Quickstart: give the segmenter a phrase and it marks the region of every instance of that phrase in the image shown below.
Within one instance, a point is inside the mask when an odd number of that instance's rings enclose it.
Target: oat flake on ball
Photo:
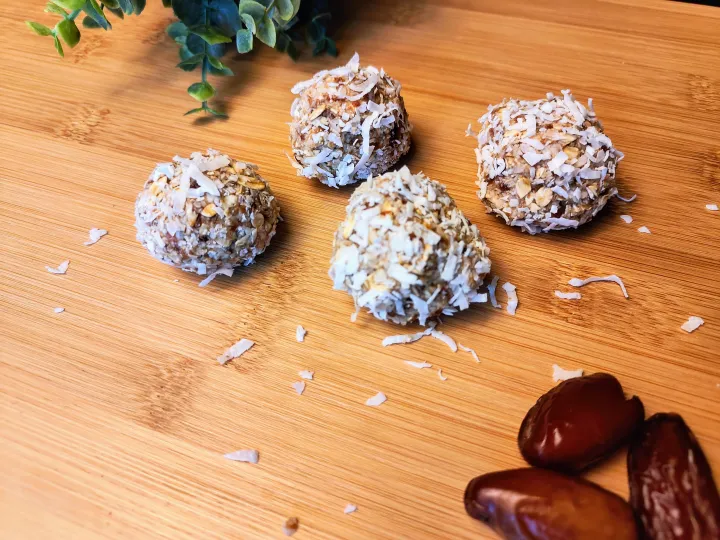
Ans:
[[[335,235],[330,273],[335,288],[349,292],[355,301],[356,312],[364,307],[377,318],[403,324],[416,321],[425,326],[427,320],[442,313],[449,314],[468,308],[470,303],[485,300],[477,292],[490,268],[489,251],[475,226],[466,219],[442,184],[429,179],[421,173],[412,175],[406,166],[399,170],[369,179],[358,187],[350,198],[345,221],[341,223]]]
[[[501,216],[507,224],[520,227],[531,234],[577,227],[591,220],[617,192],[615,184],[616,165],[624,155],[614,148],[596,116],[590,98],[587,108],[575,100],[569,90],[563,90],[561,97],[548,93],[547,98],[534,101],[505,100],[500,104],[489,106],[488,111],[479,121],[481,125],[476,152],[478,164],[478,195],[490,212]]]
[[[298,96],[292,104],[291,140],[294,157],[291,161],[298,174],[336,188],[386,172],[409,150],[411,143],[411,128],[401,95],[399,82],[372,66],[360,67],[357,52],[347,65],[315,74],[313,78],[295,85],[291,91]]]
[[[227,274],[235,266],[251,264],[257,255],[265,250],[274,234],[279,217],[279,205],[268,184],[257,172],[257,166],[232,159],[214,150],[208,150],[205,154],[197,152],[187,159],[176,156],[171,163],[159,164],[147,180],[137,199],[135,207],[137,238],[154,257],[167,264],[202,275],[219,271]]]

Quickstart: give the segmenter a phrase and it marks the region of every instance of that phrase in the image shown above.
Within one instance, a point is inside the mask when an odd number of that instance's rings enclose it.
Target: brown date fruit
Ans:
[[[522,540],[636,540],[640,537],[637,524],[631,508],[628,503],[618,496],[586,480],[561,474],[553,471],[534,468],[525,468],[491,473],[474,478],[468,485],[464,497],[466,511],[472,517],[484,522],[505,539]]]
[[[621,384],[614,376],[604,373],[597,373],[592,375],[575,378],[564,381],[542,396],[528,412],[521,425],[518,436],[518,443],[521,454],[529,464],[572,474],[579,472],[610,455],[628,440],[640,426],[644,418],[644,406],[638,397],[625,398]]]
[[[651,540],[720,540],[720,495],[713,479],[712,472],[704,454],[692,432],[679,415],[670,413],[657,413],[647,420],[635,439],[631,442],[628,454],[628,470],[630,490],[630,502],[641,521],[647,538]]]

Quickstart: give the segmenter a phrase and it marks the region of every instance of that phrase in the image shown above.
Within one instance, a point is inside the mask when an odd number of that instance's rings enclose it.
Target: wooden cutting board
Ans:
[[[720,215],[704,208],[720,201],[720,9],[667,2],[538,0],[533,2],[405,1],[347,6],[336,35],[341,56],[291,59],[265,48],[229,61],[237,77],[217,82],[230,120],[213,122],[181,115],[194,105],[184,89],[197,78],[175,68],[177,48],[163,32],[172,15],[155,1],[142,16],[118,22],[111,33],[85,31],[80,45],[61,61],[48,40],[33,35],[22,25],[25,19],[45,20],[42,0],[6,3],[0,23],[0,111],[1,193],[0,536],[5,539],[174,538],[279,538],[286,517],[299,517],[298,539],[494,538],[491,532],[465,515],[461,498],[467,481],[481,473],[523,465],[514,441],[521,420],[536,398],[553,386],[552,365],[611,373],[644,401],[648,412],[675,411],[684,415],[720,476]],[[333,290],[327,272],[333,235],[352,189],[334,190],[296,177],[286,158],[291,85],[319,70],[345,62],[354,51],[400,80],[414,130],[415,149],[407,164],[443,182],[492,247],[493,272],[517,285],[520,302],[516,317],[484,305],[443,321],[446,333],[478,351],[481,363],[430,338],[409,346],[381,347],[382,338],[405,330],[363,315],[352,325],[350,296]],[[463,137],[466,126],[504,96],[535,98],[570,87],[581,100],[591,96],[609,135],[626,156],[619,169],[620,193],[639,196],[632,205],[614,200],[596,221],[579,231],[530,237],[487,215],[476,197],[473,140]],[[253,266],[200,290],[197,278],[155,262],[135,240],[133,200],[155,163],[209,147],[258,163],[281,203],[284,221],[269,251]],[[591,285],[575,303],[553,297],[571,278],[615,273],[627,283],[628,301],[614,284]],[[627,493],[624,450],[588,476],[624,497]],[[221,367],[214,358],[243,336],[258,342],[243,358]],[[243,447],[260,450],[258,465],[229,462],[221,455]],[[301,397],[291,388],[302,368],[316,371]],[[413,370],[403,360],[428,361],[448,375],[443,383],[433,370]],[[705,325],[690,335],[679,328],[691,314],[705,318]],[[95,246],[83,246],[92,226],[110,231]],[[379,409],[363,405],[378,390],[389,397]],[[67,275],[50,275],[44,268],[71,260]],[[309,331],[304,344],[294,340],[298,323]],[[342,514],[347,502],[359,507],[353,515]]]

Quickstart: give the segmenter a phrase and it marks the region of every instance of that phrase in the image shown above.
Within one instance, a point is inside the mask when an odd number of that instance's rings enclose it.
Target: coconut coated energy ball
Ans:
[[[298,95],[291,108],[291,139],[293,154],[291,161],[298,174],[335,188],[355,183],[372,175],[382,174],[392,167],[410,149],[411,141],[410,134],[411,128],[401,95],[399,82],[372,66],[360,67],[357,52],[347,65],[328,71],[320,71],[310,80],[296,84],[292,92]]]
[[[457,207],[443,185],[420,174],[412,175],[406,166],[399,170],[369,179],[358,187],[350,198],[346,218],[340,225],[335,235],[330,271],[336,289],[348,291],[352,296],[357,310],[364,308],[376,317],[403,325],[417,320],[422,326],[429,319],[443,313],[449,314],[469,308],[470,303],[485,300],[477,292],[490,268],[489,249],[475,226],[471,224]]]
[[[587,107],[575,100],[569,90],[563,90],[559,96],[548,93],[546,98],[534,101],[506,99],[500,104],[489,106],[488,111],[479,121],[481,125],[476,152],[478,164],[478,195],[489,211],[502,217],[507,224],[520,227],[531,234],[577,227],[591,220],[617,192],[615,178],[617,164],[624,156],[613,145],[596,116],[590,98]]]
[[[214,150],[208,150],[205,154],[197,152],[187,159],[176,156],[171,163],[158,164],[138,196],[135,207],[137,238],[154,257],[167,264],[202,275],[252,263],[257,255],[266,249],[274,235],[279,217],[279,205],[268,184],[258,173],[255,165],[235,160]]]

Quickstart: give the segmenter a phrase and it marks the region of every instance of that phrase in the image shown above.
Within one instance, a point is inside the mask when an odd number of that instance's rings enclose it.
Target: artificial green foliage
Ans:
[[[255,40],[286,53],[294,60],[299,56],[298,42],[307,42],[313,55],[324,53],[337,55],[336,43],[327,34],[327,26],[330,19],[329,0],[161,0],[163,6],[172,9],[178,20],[167,27],[167,34],[178,44],[180,61],[176,66],[187,72],[199,70],[201,80],[188,86],[188,95],[201,102],[201,106],[190,110],[186,114],[204,113],[214,116],[226,116],[208,105],[208,101],[216,96],[216,89],[208,80],[208,76],[231,76],[235,74],[221,60],[230,50],[248,54],[253,48]],[[82,37],[77,20],[81,21],[84,29],[98,29],[109,30],[113,27],[107,15],[123,20],[126,15],[140,15],[146,6],[146,0],[51,0],[44,11],[61,17],[53,29],[38,22],[26,21],[27,26],[38,35],[52,38],[58,54],[64,56],[63,42],[71,48],[76,46]]]

